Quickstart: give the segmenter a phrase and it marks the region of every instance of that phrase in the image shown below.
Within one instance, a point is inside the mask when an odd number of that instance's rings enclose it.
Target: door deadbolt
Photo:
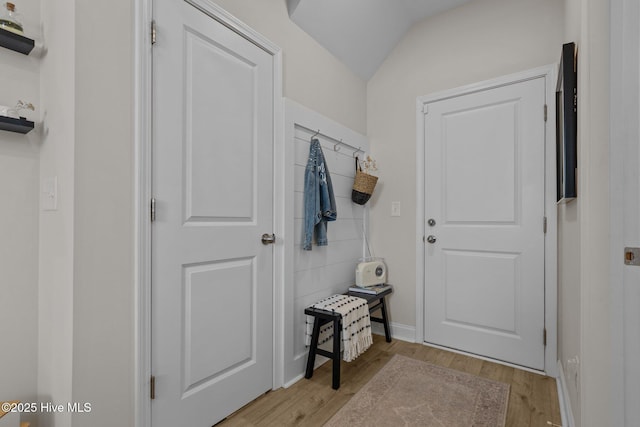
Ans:
[[[430,227],[432,227],[436,225],[436,221],[432,218],[429,218],[427,222]]]

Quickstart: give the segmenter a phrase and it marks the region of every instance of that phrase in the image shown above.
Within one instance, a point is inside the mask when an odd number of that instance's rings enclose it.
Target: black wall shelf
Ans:
[[[23,54],[28,55],[33,49],[35,44],[34,40],[12,32],[0,28],[0,46]],[[8,131],[18,133],[25,134],[33,130],[35,123],[24,118],[15,118],[3,116],[0,116],[0,130]]]
[[[4,29],[0,28],[0,46],[13,50],[22,54],[27,55],[33,50],[35,44],[34,40],[28,38],[18,34],[13,33]]]
[[[20,119],[4,116],[0,116],[0,130],[10,131],[13,132],[25,134],[31,131],[34,127],[34,122],[28,120],[24,118],[18,118]]]

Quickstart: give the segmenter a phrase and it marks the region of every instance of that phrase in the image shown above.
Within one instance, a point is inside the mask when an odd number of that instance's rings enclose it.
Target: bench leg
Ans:
[[[320,319],[317,317],[315,317],[311,342],[309,349],[309,351],[306,369],[305,376],[308,379],[312,377],[314,368],[316,352],[317,347],[319,338],[320,324]]]
[[[386,342],[391,342],[391,339],[389,327],[387,315],[385,301],[385,297],[381,298],[381,311],[383,322],[384,329],[385,333]]]
[[[332,384],[332,388],[335,390],[339,389],[340,385],[340,342],[341,336],[340,319],[336,318],[333,322],[333,355],[332,357],[333,361]]]

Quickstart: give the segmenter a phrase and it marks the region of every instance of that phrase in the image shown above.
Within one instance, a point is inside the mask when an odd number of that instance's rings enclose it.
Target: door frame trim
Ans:
[[[416,238],[416,342],[420,343],[424,342],[424,320],[425,244],[423,239],[426,234],[425,213],[425,177],[424,116],[423,109],[425,104],[538,78],[545,78],[545,96],[547,107],[547,120],[545,124],[545,214],[547,218],[547,232],[545,238],[545,326],[547,330],[547,345],[545,349],[545,366],[544,373],[553,377],[557,377],[557,213],[555,197],[556,190],[555,161],[555,91],[557,76],[557,64],[551,64],[545,66],[427,95],[417,97],[416,102]]]
[[[625,234],[626,229],[638,223],[629,207],[638,201],[638,184],[627,182],[626,174],[635,175],[640,168],[638,154],[640,103],[638,98],[640,87],[638,76],[640,69],[640,32],[637,21],[640,11],[637,2],[629,0],[612,0],[610,8],[610,126],[609,157],[610,219],[610,265],[611,361],[611,382],[612,394],[615,398],[611,399],[611,425],[623,426],[625,422],[637,422],[639,411],[635,405],[638,398],[638,388],[633,386],[638,377],[630,374],[637,361],[631,359],[632,351],[627,336],[636,332],[638,328],[630,314],[630,307],[635,301],[628,302],[629,289],[636,289],[637,283],[633,276],[635,267],[625,266],[622,260],[623,247],[640,245],[633,235]],[[581,330],[581,341],[587,333],[585,326]],[[585,412],[583,397],[582,406],[583,420]]]
[[[134,307],[134,423],[135,427],[151,427],[151,404],[150,393],[151,361],[151,224],[149,214],[149,205],[152,194],[151,156],[152,136],[152,51],[150,26],[153,19],[153,0],[134,0],[134,178]],[[284,193],[285,181],[282,171],[284,167],[284,112],[282,99],[283,89],[283,61],[281,48],[232,15],[210,0],[184,0],[273,56],[273,112],[274,214],[273,232],[278,236],[283,236],[284,221],[276,219],[285,217]],[[273,271],[273,323],[274,327],[273,382],[272,389],[282,387],[283,367],[283,322],[284,244],[279,239],[274,246]]]

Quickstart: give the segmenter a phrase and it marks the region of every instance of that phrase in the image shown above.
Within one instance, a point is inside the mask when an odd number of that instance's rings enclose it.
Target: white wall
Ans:
[[[215,0],[219,5],[269,39],[283,50],[284,81],[283,86],[285,96],[330,118],[362,134],[366,134],[366,83],[352,72],[343,64],[289,19],[286,0]]]
[[[357,147],[368,151],[368,141],[365,137],[313,111],[287,99],[285,112],[286,118],[286,176],[285,193],[289,199],[286,204],[285,268],[284,317],[285,332],[284,341],[284,383],[288,384],[301,377],[304,372],[308,350],[304,345],[305,325],[304,308],[321,299],[336,293],[342,293],[353,283],[356,263],[363,255],[364,241],[363,234],[368,205],[361,206],[351,202],[351,193],[355,171],[354,151]],[[303,206],[305,170],[309,153],[311,136],[315,134],[315,130],[320,129],[321,133],[315,136],[321,143],[328,169],[331,175],[337,210],[337,220],[328,224],[328,245],[319,247],[314,244],[311,251],[302,250],[304,210]]]
[[[609,273],[610,248],[609,235],[609,9],[608,3],[594,0],[566,0],[565,25],[565,41],[576,41],[578,48],[578,200],[560,208],[559,223],[559,324],[559,360],[563,365],[574,419],[577,426],[610,425],[612,415],[611,362],[611,325]],[[581,362],[575,365],[576,358]]]
[[[134,339],[133,198],[133,95],[133,2],[126,0],[107,2],[75,2],[75,82],[74,221],[73,244],[74,248],[73,315],[73,402],[92,402],[91,414],[73,414],[73,426],[130,426],[134,424]]]
[[[560,314],[568,320],[560,339],[560,359],[567,371],[566,362],[574,353],[580,356],[577,386],[568,380],[570,398],[576,425],[589,426],[609,425],[611,421],[611,330],[609,271],[610,250],[609,233],[609,3],[596,0],[566,0],[566,36],[578,43],[578,203],[569,212],[573,215],[577,214],[577,221],[565,222],[565,237],[563,253],[579,250],[579,263],[561,264],[560,276],[566,278],[570,288],[565,289],[565,304],[560,306]],[[579,298],[579,308],[571,297]],[[580,342],[569,337],[577,334]],[[575,254],[570,257],[575,261]]]
[[[557,62],[563,33],[563,3],[555,0],[478,0],[423,21],[413,26],[407,35],[399,44],[368,83],[367,100],[368,135],[374,156],[378,159],[381,187],[372,200],[371,223],[372,244],[378,255],[386,257],[389,270],[389,281],[395,285],[395,292],[390,298],[390,317],[394,323],[415,326],[416,258],[415,254],[416,228],[416,161],[416,140],[415,97]],[[392,201],[401,201],[401,217],[390,217]]]
[[[74,80],[75,44],[73,20],[74,14],[74,0],[62,0],[54,3],[42,1],[43,41],[47,51],[41,61],[41,114],[43,121],[43,141],[40,153],[40,181],[57,176],[58,184],[57,211],[39,211],[40,234],[39,239],[39,285],[38,289],[39,315],[38,393],[40,401],[61,404],[71,401],[73,314],[73,224],[74,188],[73,178],[74,144]],[[71,416],[66,413],[40,413],[38,422],[41,427],[71,425]]]
[[[18,399],[24,401],[37,401],[38,313],[38,191],[40,131],[35,130],[25,135],[0,130],[0,323],[3,327],[0,357],[0,401]],[[0,47],[0,105],[14,106],[18,100],[33,103],[38,110],[20,113],[37,122],[41,114],[40,103],[39,60]],[[38,0],[23,0],[16,3],[16,10],[24,16],[25,35],[32,37],[39,31],[40,7]],[[23,419],[33,419],[27,415]]]
[[[580,411],[581,405],[579,393],[580,382],[579,367],[579,362],[582,358],[581,351],[580,317],[581,297],[580,274],[581,252],[581,240],[580,207],[583,203],[581,175],[577,179],[578,198],[570,203],[558,206],[558,315],[558,359],[562,365],[573,418],[576,425],[580,425]],[[582,7],[583,0],[565,0],[565,34],[563,42],[576,42],[579,52],[578,84],[579,100],[583,97],[583,65],[581,37]],[[582,124],[585,117],[584,111],[581,107],[578,111],[578,123]],[[583,148],[579,143],[578,150],[578,156],[580,162]],[[581,127],[578,132],[578,137],[582,136]]]

